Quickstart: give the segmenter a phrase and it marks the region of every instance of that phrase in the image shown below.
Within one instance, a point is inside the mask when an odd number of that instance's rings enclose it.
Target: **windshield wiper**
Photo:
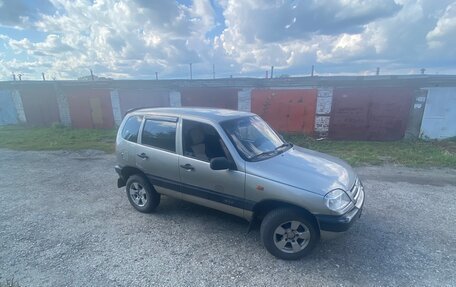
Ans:
[[[256,155],[249,159],[255,159],[259,157],[268,155],[277,154],[280,149],[287,147],[291,147],[293,145],[290,143],[285,143],[275,148],[274,150],[262,152]]]
[[[272,151],[268,151],[262,152],[250,158],[251,160],[256,159],[259,157],[269,155],[276,153],[276,150],[270,150]]]
[[[280,149],[293,146],[293,144],[286,142],[285,143],[275,148],[275,152],[276,151]]]

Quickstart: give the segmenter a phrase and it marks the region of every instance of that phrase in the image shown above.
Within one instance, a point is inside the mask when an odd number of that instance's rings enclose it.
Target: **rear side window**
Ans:
[[[176,129],[177,123],[173,121],[167,121],[147,119],[144,126],[142,133],[142,144],[172,152],[176,152]]]
[[[125,140],[133,142],[137,142],[139,131],[140,126],[142,121],[142,117],[138,116],[133,116],[129,118],[128,118],[123,128],[121,136],[125,139]]]

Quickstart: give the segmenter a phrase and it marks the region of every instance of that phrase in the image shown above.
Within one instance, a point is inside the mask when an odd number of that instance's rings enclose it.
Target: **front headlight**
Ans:
[[[339,211],[348,205],[351,201],[348,195],[344,191],[340,189],[337,189],[330,192],[324,197],[326,206],[331,210],[334,211]]]

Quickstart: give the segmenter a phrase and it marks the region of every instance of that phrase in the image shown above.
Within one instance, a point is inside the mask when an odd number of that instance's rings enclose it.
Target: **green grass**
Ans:
[[[6,148],[18,150],[73,150],[92,149],[101,150],[110,153],[114,152],[114,147],[116,134],[116,130],[82,129],[76,129],[60,127],[59,126],[48,128],[34,128],[19,126],[2,126],[0,129],[0,148]]]
[[[354,166],[369,165],[396,164],[413,167],[449,167],[456,168],[456,138],[443,141],[408,140],[389,142],[345,141],[317,140],[301,135],[285,135],[286,139],[297,145],[337,156],[345,160]],[[74,129],[56,126],[49,128],[33,128],[21,126],[2,126],[0,130],[0,148],[6,148],[20,150],[70,150],[93,149],[101,150],[110,153],[114,151],[116,130]]]
[[[388,142],[348,141],[318,140],[300,135],[287,135],[285,138],[296,145],[326,153],[342,158],[354,166],[369,165],[397,164],[412,167],[449,167],[456,168],[456,139],[441,141],[405,140]]]

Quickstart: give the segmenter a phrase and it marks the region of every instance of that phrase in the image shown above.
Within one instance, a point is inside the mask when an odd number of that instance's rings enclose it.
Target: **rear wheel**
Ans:
[[[312,251],[318,241],[319,237],[318,229],[315,225],[312,220],[307,217],[302,211],[296,208],[282,208],[273,210],[266,215],[261,224],[261,238],[265,247],[270,253],[279,258],[287,260],[295,260],[307,255]]]
[[[132,206],[139,211],[145,213],[151,213],[156,209],[160,202],[160,194],[156,192],[154,188],[150,184],[143,176],[139,175],[133,175],[128,178],[126,185],[126,192],[129,200]]]

